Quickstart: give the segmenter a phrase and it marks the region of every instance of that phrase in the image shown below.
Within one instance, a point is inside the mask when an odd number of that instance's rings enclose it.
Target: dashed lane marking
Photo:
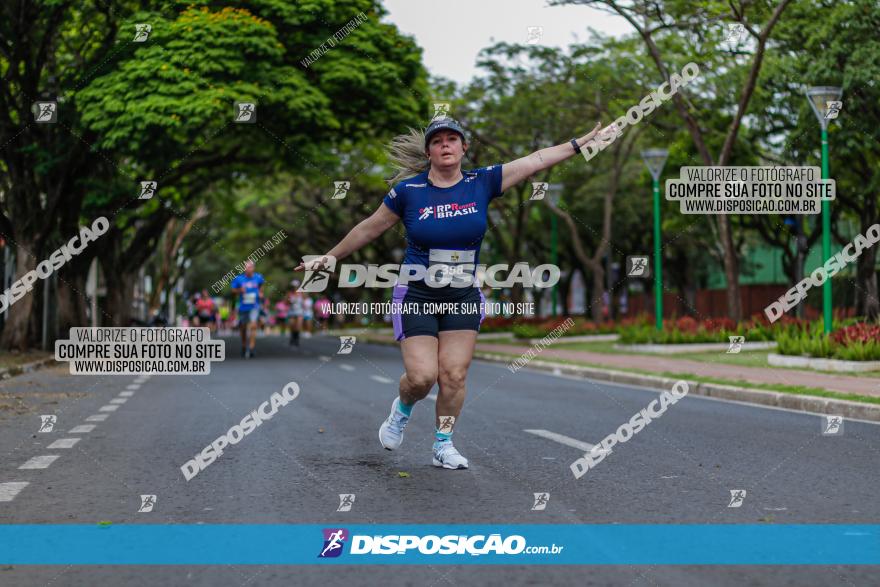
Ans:
[[[18,468],[21,469],[42,469],[46,468],[56,460],[61,455],[44,455],[33,457]]]
[[[0,502],[5,502],[12,501],[21,490],[29,484],[29,482],[5,482],[0,484]]]
[[[69,429],[69,433],[88,433],[92,431],[96,426],[92,424],[82,424],[84,425],[79,425],[70,430]]]
[[[46,448],[49,449],[64,449],[71,448],[82,439],[78,438],[62,438],[55,441]]]

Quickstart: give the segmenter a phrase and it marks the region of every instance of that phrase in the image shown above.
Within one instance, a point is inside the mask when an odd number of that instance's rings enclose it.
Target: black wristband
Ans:
[[[581,153],[581,149],[576,140],[574,138],[570,141],[576,153]]]

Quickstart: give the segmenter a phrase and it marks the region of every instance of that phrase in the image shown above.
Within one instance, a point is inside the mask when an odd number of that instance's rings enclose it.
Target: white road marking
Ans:
[[[595,445],[553,432],[541,429],[526,429],[525,432],[551,440],[570,447],[576,448],[584,452],[588,452],[592,450]]]
[[[106,420],[108,416],[108,414],[96,414],[90,416],[86,418],[86,421],[93,422],[101,422]]]
[[[132,391],[123,391],[118,394],[121,397],[130,397],[134,395],[134,392]]]
[[[4,483],[0,483],[0,502],[12,501],[21,490],[29,484],[29,482],[6,482]]]
[[[140,385],[136,384],[131,384],[133,385],[129,385],[125,388],[128,390],[132,390],[132,391],[140,389]]]
[[[114,398],[109,401],[110,404],[123,404],[127,402],[129,398]]]
[[[96,426],[92,424],[85,424],[83,425],[79,425],[70,430],[69,429],[69,433],[88,433],[92,431]]]
[[[82,439],[78,438],[63,438],[55,441],[46,448],[49,449],[64,449],[71,448]]]
[[[18,468],[21,469],[43,469],[48,467],[53,462],[61,455],[44,455],[42,456],[37,456],[30,459]]]
[[[339,365],[340,368],[347,371],[354,371],[355,367],[351,365],[343,363]]]
[[[331,358],[330,357],[325,355],[322,355],[318,357],[320,361],[327,362],[331,360]]]
[[[119,406],[120,405],[106,405],[99,408],[99,411],[108,412],[110,412],[118,410]]]
[[[393,380],[389,378],[383,376],[375,375],[370,375],[370,378],[380,383],[387,384],[393,383]]]

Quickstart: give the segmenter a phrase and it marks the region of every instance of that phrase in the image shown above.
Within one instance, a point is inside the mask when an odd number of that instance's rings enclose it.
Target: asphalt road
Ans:
[[[456,426],[455,445],[470,462],[470,470],[447,471],[431,466],[433,401],[417,404],[401,450],[389,453],[378,444],[377,431],[395,394],[402,367],[398,348],[357,343],[351,355],[337,355],[338,338],[312,337],[293,350],[279,337],[259,338],[257,359],[239,359],[237,341],[228,338],[226,362],[214,363],[210,376],[153,376],[138,385],[136,376],[69,376],[65,364],[0,383],[0,523],[228,523],[353,524],[438,523],[509,524],[714,523],[879,523],[877,487],[880,459],[880,426],[847,420],[842,436],[821,435],[822,417],[686,396],[581,479],[574,479],[568,465],[582,454],[582,443],[596,443],[657,397],[657,391],[557,376],[523,369],[514,374],[501,364],[474,362],[469,372],[467,405]],[[877,567],[753,567],[395,566],[84,566],[0,567],[0,585],[350,585],[373,584],[434,586],[445,585],[876,585]],[[180,466],[292,380],[300,385],[301,395],[189,481],[184,480]],[[351,511],[338,512],[339,493],[357,495]],[[157,495],[153,512],[139,512],[141,494]],[[550,493],[546,510],[532,511],[536,491]],[[733,488],[747,490],[741,508],[728,507]],[[42,414],[56,415],[53,432],[39,432]]]

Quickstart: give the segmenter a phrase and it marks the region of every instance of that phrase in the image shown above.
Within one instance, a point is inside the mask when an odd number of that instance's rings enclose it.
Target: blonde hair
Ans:
[[[425,154],[425,133],[421,130],[410,128],[408,134],[397,135],[392,140],[387,154],[389,161],[396,171],[395,175],[388,182],[392,187],[401,180],[420,174],[429,168],[430,163]]]

